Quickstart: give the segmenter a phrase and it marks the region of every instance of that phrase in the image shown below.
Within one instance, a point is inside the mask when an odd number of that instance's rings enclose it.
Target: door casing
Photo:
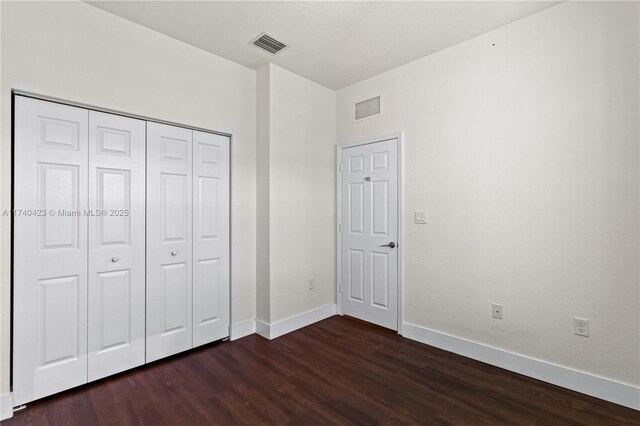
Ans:
[[[341,257],[342,241],[341,221],[342,213],[342,173],[340,169],[343,149],[385,141],[392,139],[397,139],[398,176],[397,201],[398,235],[399,235],[397,248],[398,260],[397,283],[398,293],[397,297],[398,303],[397,309],[398,319],[397,334],[402,335],[404,303],[403,279],[404,271],[404,247],[405,241],[404,216],[404,162],[403,153],[404,133],[401,129],[393,132],[371,137],[367,137],[338,143],[336,147],[336,257],[336,291],[337,313],[343,316],[341,288],[342,255]]]

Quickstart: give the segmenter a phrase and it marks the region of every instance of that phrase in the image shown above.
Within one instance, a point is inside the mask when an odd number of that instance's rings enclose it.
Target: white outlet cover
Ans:
[[[417,224],[426,224],[427,220],[426,216],[426,212],[422,211],[415,211],[414,214],[414,223]]]
[[[574,317],[574,334],[577,335],[585,337],[589,337],[589,320],[587,319]]]
[[[492,317],[496,319],[503,319],[502,305],[498,304],[493,304],[492,307]]]

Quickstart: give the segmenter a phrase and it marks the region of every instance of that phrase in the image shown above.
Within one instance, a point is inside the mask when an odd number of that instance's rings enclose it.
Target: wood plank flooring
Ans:
[[[395,333],[351,319],[336,316],[271,341],[255,335],[232,342],[219,342],[32,403],[1,425],[109,425],[113,424],[166,425],[236,424],[305,425],[349,424],[504,425],[640,425],[640,412],[567,390],[399,337]]]

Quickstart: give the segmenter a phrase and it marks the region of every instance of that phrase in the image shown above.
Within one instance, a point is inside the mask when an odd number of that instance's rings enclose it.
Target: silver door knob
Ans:
[[[171,250],[171,255],[174,256],[178,255],[177,254],[177,251],[173,250],[172,252]]]
[[[390,243],[384,245],[380,245],[380,247],[388,247],[392,248],[392,249],[396,247],[396,244],[394,242],[390,242]]]
[[[114,263],[115,263],[119,261],[119,258],[118,257],[114,257],[110,260]]]

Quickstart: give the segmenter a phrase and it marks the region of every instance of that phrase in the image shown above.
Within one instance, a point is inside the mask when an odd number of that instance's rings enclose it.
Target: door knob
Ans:
[[[389,243],[384,245],[380,245],[380,247],[388,247],[392,248],[392,249],[396,247],[396,246],[395,242],[391,242]]]
[[[171,255],[174,256],[178,255],[177,254],[177,251],[173,250],[172,252],[171,250]]]
[[[110,260],[114,263],[115,263],[119,261],[119,258],[118,257],[114,257]]]

